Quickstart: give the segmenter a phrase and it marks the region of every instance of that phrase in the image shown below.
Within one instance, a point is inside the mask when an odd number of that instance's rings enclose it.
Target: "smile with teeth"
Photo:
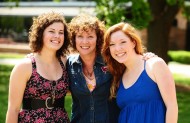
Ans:
[[[81,46],[82,49],[89,49],[91,47],[89,46]]]
[[[117,53],[116,56],[120,57],[125,55],[127,53],[124,52],[122,53]]]
[[[58,44],[59,43],[61,42],[54,40],[53,40],[50,42]]]

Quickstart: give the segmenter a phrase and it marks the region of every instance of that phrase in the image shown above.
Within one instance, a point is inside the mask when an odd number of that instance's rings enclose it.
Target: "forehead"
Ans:
[[[64,24],[61,22],[55,22],[51,24],[46,28],[51,28],[64,29]]]
[[[76,34],[84,34],[82,33],[91,34],[96,34],[95,29],[87,28],[89,29],[79,29],[77,33],[76,31]]]
[[[130,37],[123,32],[121,31],[115,31],[117,32],[113,32],[110,36],[110,42],[120,41],[125,40],[130,40]]]

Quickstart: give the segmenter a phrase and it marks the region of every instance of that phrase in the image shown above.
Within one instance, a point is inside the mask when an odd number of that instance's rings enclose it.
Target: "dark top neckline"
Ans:
[[[63,72],[65,69],[63,62],[62,62],[60,57],[59,56],[58,60],[61,66],[62,70],[62,72],[61,77],[56,80],[50,80],[44,77],[39,73],[37,72],[37,68],[36,61],[33,55],[31,58],[32,59],[32,63],[34,67],[32,68],[33,70],[32,71],[36,72],[37,75],[42,79],[52,82],[60,81],[63,77]]]

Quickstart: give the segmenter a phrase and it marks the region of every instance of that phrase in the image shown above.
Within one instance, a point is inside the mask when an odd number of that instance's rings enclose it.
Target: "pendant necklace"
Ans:
[[[53,85],[52,90],[51,96],[52,100],[52,104],[54,104],[55,100],[55,93],[57,82],[58,81],[52,81],[52,87]]]
[[[92,77],[94,71],[92,70],[90,73],[86,68],[86,72],[89,77]]]

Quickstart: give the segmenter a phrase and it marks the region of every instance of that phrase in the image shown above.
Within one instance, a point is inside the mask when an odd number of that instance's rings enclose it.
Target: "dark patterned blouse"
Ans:
[[[64,98],[65,97],[68,90],[69,85],[68,76],[64,65],[61,60],[60,58],[59,60],[60,64],[63,70],[63,73],[61,77],[56,81],[51,81],[41,76],[37,71],[36,66],[36,62],[33,56],[29,56],[32,61],[32,74],[28,82],[27,83],[24,94],[23,99],[39,99],[44,101],[49,97],[51,97],[53,89],[54,91],[55,89],[55,100],[57,99]],[[18,121],[20,123],[69,123],[69,120],[68,115],[64,108],[64,104],[63,103],[63,107],[55,107],[52,109],[45,108],[31,109],[22,109],[19,114]]]

